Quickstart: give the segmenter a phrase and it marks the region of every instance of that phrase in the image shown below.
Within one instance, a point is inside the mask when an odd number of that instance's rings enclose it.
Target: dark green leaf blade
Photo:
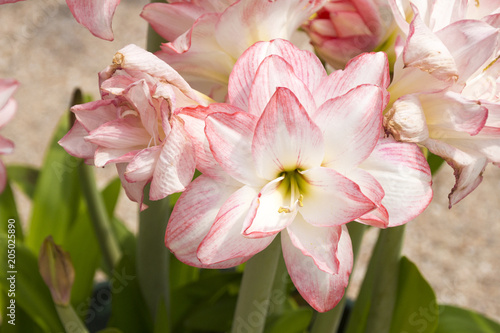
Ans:
[[[460,308],[453,306],[446,305],[439,307],[439,324],[435,332],[436,333],[496,333],[500,332],[500,324],[476,312],[469,310]]]

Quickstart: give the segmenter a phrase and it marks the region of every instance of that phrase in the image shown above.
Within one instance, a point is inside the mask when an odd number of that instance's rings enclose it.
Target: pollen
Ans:
[[[113,65],[121,66],[123,64],[124,60],[124,55],[122,53],[118,52],[114,55],[114,56],[112,61]]]
[[[288,208],[281,207],[278,209],[278,213],[291,213],[291,210]]]
[[[302,194],[300,194],[298,201],[298,205],[301,207],[303,207],[303,200],[304,198]]]

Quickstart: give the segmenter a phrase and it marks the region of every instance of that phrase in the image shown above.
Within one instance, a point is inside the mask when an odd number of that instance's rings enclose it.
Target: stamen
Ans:
[[[281,207],[278,209],[278,213],[289,213],[292,211],[288,208],[285,208]]]
[[[303,198],[304,198],[302,194],[300,194],[298,201],[298,205],[301,207],[303,207]]]

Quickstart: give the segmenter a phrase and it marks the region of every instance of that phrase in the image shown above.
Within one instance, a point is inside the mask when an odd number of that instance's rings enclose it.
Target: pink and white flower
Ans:
[[[464,1],[436,1],[427,3],[419,1],[412,4],[413,18],[410,24],[406,23],[401,12],[395,11],[395,15],[403,32],[408,34],[406,41],[395,65],[393,82],[389,88],[391,95],[391,102],[385,120],[386,129],[398,140],[417,143],[425,147],[431,152],[444,158],[455,171],[456,183],[449,196],[450,207],[458,202],[478,186],[482,179],[482,174],[488,162],[500,163],[500,127],[498,122],[500,107],[496,85],[498,78],[498,67],[496,60],[498,56],[499,18],[499,4],[492,8],[493,2],[484,1],[478,2],[479,7],[484,6],[493,10],[489,13],[473,8]],[[468,18],[483,15],[480,20]],[[393,8],[397,8],[395,1],[391,1]]]
[[[161,50],[157,55],[168,63],[182,75],[195,88],[219,100],[223,100],[226,93],[228,78],[236,61],[243,52],[257,41],[267,41],[277,38],[293,40],[297,46],[300,40],[305,48],[307,44],[307,37],[304,33],[297,30],[304,21],[322,6],[326,0],[277,0],[273,1],[251,0],[236,0],[217,1],[209,0],[185,1],[173,1],[169,4],[150,4],[145,7],[142,16],[155,28],[158,33],[171,42],[162,45]]]
[[[17,107],[17,103],[12,97],[19,85],[18,81],[11,79],[0,79],[0,129],[8,123],[13,117],[16,111]],[[14,146],[13,142],[1,136],[0,137],[0,155],[12,153]],[[4,190],[7,180],[5,167],[2,161],[0,159],[0,194]]]
[[[352,267],[352,248],[345,224],[353,220],[380,227],[404,224],[424,210],[432,198],[430,171],[424,157],[416,146],[381,137],[382,112],[388,101],[386,90],[389,80],[387,57],[382,53],[364,54],[352,60],[345,68],[328,76],[318,58],[308,51],[301,51],[285,40],[256,43],[243,54],[236,64],[229,80],[228,104],[212,104],[207,107],[198,107],[184,113],[197,112],[198,117],[184,118],[189,132],[195,142],[199,163],[197,167],[203,174],[190,184],[175,206],[166,230],[166,244],[183,263],[199,267],[222,268],[238,265],[264,249],[277,237],[281,237],[284,258],[292,280],[303,297],[318,311],[327,311],[336,305],[344,293]]]
[[[111,163],[115,163],[123,185],[129,198],[142,204],[144,186],[151,182],[149,195],[151,200],[159,200],[173,193],[183,191],[192,179],[195,168],[195,159],[193,147],[179,114],[179,107],[194,105],[207,105],[208,100],[189,86],[180,75],[164,62],[152,54],[134,45],[129,45],[118,52],[113,59],[113,64],[99,74],[102,100],[75,106],[70,110],[76,115],[76,121],[69,133],[59,142],[69,154],[82,158],[100,168]]]
[[[394,21],[389,4],[386,0],[329,0],[303,27],[311,38],[311,42],[322,59],[335,68],[343,68],[348,61],[359,54],[372,51],[388,40],[396,31],[397,26]],[[391,49],[389,45],[384,49]]]

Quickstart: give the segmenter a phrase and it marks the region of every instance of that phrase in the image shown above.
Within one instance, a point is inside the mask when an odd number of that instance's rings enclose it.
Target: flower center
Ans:
[[[278,208],[278,213],[291,213],[298,207],[296,206],[303,207],[303,198],[304,186],[306,182],[300,171],[301,170],[296,169],[292,171],[285,171],[280,174],[280,177],[284,177],[279,186],[279,191],[283,194],[284,202],[289,201],[290,202],[289,206],[282,206]]]

